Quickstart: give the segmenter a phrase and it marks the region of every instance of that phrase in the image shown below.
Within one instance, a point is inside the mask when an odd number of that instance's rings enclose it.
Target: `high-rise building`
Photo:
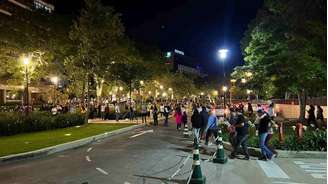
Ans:
[[[15,16],[15,14],[19,11],[24,9],[28,11],[32,11],[39,10],[49,13],[52,13],[55,9],[54,5],[53,5],[51,0],[0,0],[0,14],[6,15],[9,16]]]
[[[203,78],[207,76],[208,75],[204,73],[201,66],[200,65],[195,59],[189,56],[185,55],[186,54],[182,51],[175,49],[172,51],[166,52],[165,58],[166,56],[167,60],[165,64],[173,66],[171,68],[173,72],[180,72],[195,75],[201,78]]]

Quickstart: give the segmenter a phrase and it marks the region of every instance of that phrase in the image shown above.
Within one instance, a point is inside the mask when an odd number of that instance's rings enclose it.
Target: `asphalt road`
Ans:
[[[94,184],[139,184],[186,183],[191,170],[192,156],[192,138],[184,138],[181,131],[176,131],[174,123],[170,123],[170,127],[149,127],[137,129],[130,132],[115,136],[87,146],[46,157],[6,164],[0,166],[0,184],[81,184],[83,183]],[[207,178],[207,183],[212,184],[222,183],[229,184],[316,184],[326,183],[326,160],[308,159],[278,159],[268,162],[259,161],[254,158],[249,161],[234,159],[236,160],[229,160],[226,165],[215,164],[207,160],[213,152],[209,152],[206,154],[202,154],[202,170]],[[205,153],[204,150],[200,153]]]

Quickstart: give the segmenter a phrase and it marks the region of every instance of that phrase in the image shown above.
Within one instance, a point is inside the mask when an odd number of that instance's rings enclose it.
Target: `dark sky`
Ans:
[[[229,56],[225,63],[226,70],[231,71],[234,66],[242,64],[242,57],[240,49],[240,42],[250,20],[255,18],[258,9],[262,6],[263,0],[167,0],[103,0],[103,4],[113,6],[116,10],[122,14],[123,22],[126,28],[127,33],[133,40],[156,45],[164,51],[169,50],[176,49],[184,51],[186,55],[194,57],[200,64],[204,66],[207,72],[211,74],[222,73],[222,64],[217,57],[217,49],[224,47],[229,49]],[[56,7],[59,12],[69,12],[78,10],[81,3],[77,0],[57,0]]]

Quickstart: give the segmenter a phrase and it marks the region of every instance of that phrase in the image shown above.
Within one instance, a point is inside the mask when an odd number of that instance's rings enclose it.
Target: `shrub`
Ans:
[[[21,133],[34,132],[38,131],[56,129],[69,127],[84,124],[84,116],[81,114],[73,114],[69,113],[65,114],[61,114],[54,116],[47,112],[30,112],[27,117],[23,114],[15,112],[8,113],[0,113],[0,136],[7,135],[12,135]]]

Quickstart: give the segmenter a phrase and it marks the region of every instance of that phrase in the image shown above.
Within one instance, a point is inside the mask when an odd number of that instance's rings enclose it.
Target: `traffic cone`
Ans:
[[[214,163],[219,163],[223,164],[227,162],[227,158],[224,153],[223,143],[221,133],[222,135],[222,131],[220,129],[218,132],[218,142],[219,142],[217,147],[216,156],[213,160]]]
[[[189,131],[187,123],[184,127],[184,129],[183,133],[184,137],[189,137]]]
[[[205,184],[206,180],[206,177],[202,175],[201,167],[200,165],[199,148],[198,144],[195,144],[195,147],[193,151],[193,162],[192,169],[193,169],[190,181],[190,184]]]

